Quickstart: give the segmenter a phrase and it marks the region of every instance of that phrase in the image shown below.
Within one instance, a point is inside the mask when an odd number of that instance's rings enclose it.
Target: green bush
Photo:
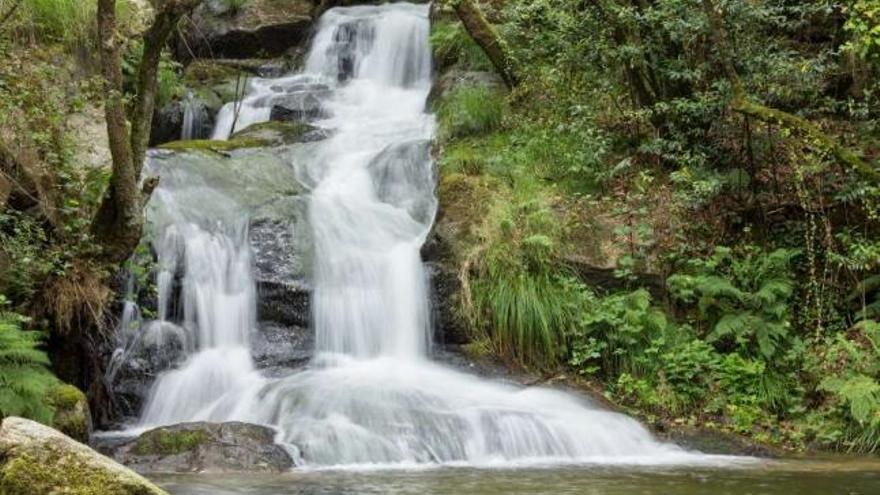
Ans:
[[[752,248],[746,248],[741,256],[736,256],[731,249],[719,247],[711,257],[704,259],[690,259],[682,273],[675,274],[668,279],[668,286],[673,297],[683,302],[696,304],[700,323],[709,326],[708,341],[739,349],[748,356],[759,355],[767,359],[773,358],[793,335],[791,331],[791,299],[794,289],[794,278],[791,268],[792,260],[799,254],[799,250],[781,249],[768,253]]]
[[[483,87],[468,86],[454,89],[448,97],[440,106],[438,116],[441,128],[441,135],[445,138],[465,137],[466,136],[486,134],[498,129],[501,125],[506,105],[504,96],[497,91]]]
[[[53,418],[54,410],[47,402],[47,389],[58,382],[48,369],[49,361],[47,356],[40,348],[43,337],[40,333],[22,330],[27,320],[19,315],[7,312],[5,308],[5,299],[0,295],[0,416],[22,416],[49,424]]]

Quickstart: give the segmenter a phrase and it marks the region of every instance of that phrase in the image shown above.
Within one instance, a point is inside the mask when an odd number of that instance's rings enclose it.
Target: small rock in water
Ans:
[[[220,473],[243,472],[259,472],[278,473],[292,468],[294,464],[292,458],[284,448],[274,443],[275,432],[268,427],[239,422],[215,423],[195,422],[157,428],[146,432],[136,439],[113,448],[112,455],[118,461],[141,473],[175,473],[198,472]]]

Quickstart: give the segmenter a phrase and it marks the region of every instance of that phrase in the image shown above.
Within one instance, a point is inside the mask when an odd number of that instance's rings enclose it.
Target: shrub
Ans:
[[[675,274],[668,279],[668,286],[673,297],[687,303],[696,303],[699,321],[709,326],[708,341],[725,343],[738,349],[749,356],[759,355],[767,359],[774,357],[792,335],[790,331],[790,301],[794,288],[794,280],[791,268],[792,259],[799,254],[799,250],[781,249],[768,253],[752,248],[745,249],[742,256],[735,256],[731,249],[719,247],[710,258],[689,260],[684,273]]]

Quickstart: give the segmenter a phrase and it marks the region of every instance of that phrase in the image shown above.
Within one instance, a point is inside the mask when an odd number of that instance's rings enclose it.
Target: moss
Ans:
[[[52,426],[70,437],[81,442],[87,442],[91,432],[91,422],[88,404],[86,397],[79,389],[71,385],[60,383],[49,388],[47,392],[47,402],[56,410],[51,425]]]
[[[191,451],[208,440],[210,436],[204,431],[199,430],[191,431],[177,431],[165,429],[157,429],[145,433],[138,439],[133,451],[138,455],[173,455]]]
[[[291,122],[269,121],[251,125],[244,129],[233,134],[232,140],[252,140],[269,141],[277,145],[294,143],[300,141],[303,136],[308,133],[316,130],[316,128],[308,124],[300,122]]]
[[[175,141],[161,145],[159,148],[175,151],[202,151],[218,153],[222,153],[240,149],[266,147],[271,146],[271,142],[263,139],[245,138],[240,138],[227,141],[209,140],[195,140]]]
[[[127,478],[102,470],[83,462],[74,455],[60,453],[47,449],[38,457],[27,453],[16,456],[0,468],[0,492],[4,495],[62,494],[69,495],[167,495],[164,491],[138,477]]]

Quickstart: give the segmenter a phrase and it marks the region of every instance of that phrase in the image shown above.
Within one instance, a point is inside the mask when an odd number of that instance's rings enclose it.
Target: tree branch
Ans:
[[[721,12],[715,6],[713,0],[702,0],[703,10],[709,21],[713,41],[720,58],[720,63],[725,75],[731,83],[734,95],[731,104],[731,109],[739,113],[756,118],[765,122],[775,123],[798,132],[807,137],[811,144],[829,153],[839,161],[851,167],[860,175],[874,181],[880,180],[880,170],[863,160],[832,137],[824,132],[816,125],[806,119],[790,113],[763,105],[750,99],[743,88],[741,81],[735,68],[727,40]]]

